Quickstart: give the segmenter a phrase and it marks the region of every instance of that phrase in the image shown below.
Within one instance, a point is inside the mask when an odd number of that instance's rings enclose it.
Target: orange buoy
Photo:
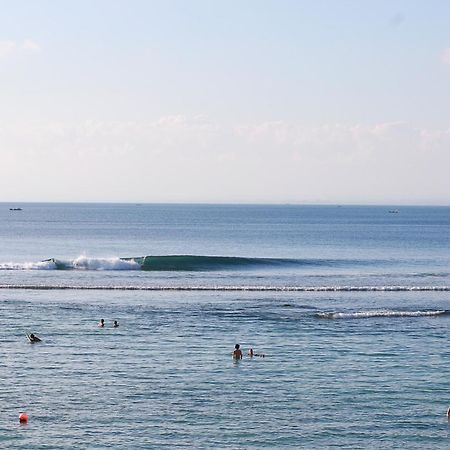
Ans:
[[[29,418],[27,414],[28,413],[22,413],[19,415],[19,419],[20,423],[26,423],[28,422],[28,418]]]

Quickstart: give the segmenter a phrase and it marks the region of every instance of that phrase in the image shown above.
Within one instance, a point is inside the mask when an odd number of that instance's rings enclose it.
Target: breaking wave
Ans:
[[[11,262],[0,263],[0,270],[133,270],[156,271],[211,271],[266,267],[312,266],[335,267],[353,265],[365,265],[374,263],[370,261],[358,260],[306,259],[265,258],[230,257],[224,256],[181,255],[156,256],[97,258],[82,256],[72,260],[63,260],[52,258],[43,261],[19,263]]]
[[[49,261],[33,262],[27,262],[23,263],[9,262],[0,263],[0,270],[56,270],[56,265],[53,261],[47,260]]]
[[[327,319],[360,319],[384,317],[421,317],[434,316],[449,315],[450,311],[446,310],[435,310],[413,311],[391,310],[381,309],[379,310],[374,310],[351,312],[321,312],[316,314],[318,318]]]
[[[235,286],[231,285],[186,285],[182,286],[176,285],[82,285],[60,284],[0,284],[0,289],[46,290],[102,290],[109,291],[113,290],[120,291],[209,291],[264,292],[450,292],[450,286],[259,286],[239,285]],[[334,313],[323,313],[326,314],[336,314]]]
[[[0,270],[140,270],[141,268],[140,264],[133,260],[122,259],[117,257],[111,258],[92,258],[84,256],[81,256],[73,260],[66,261],[53,258],[38,262],[28,262],[22,263],[10,262],[0,263]]]

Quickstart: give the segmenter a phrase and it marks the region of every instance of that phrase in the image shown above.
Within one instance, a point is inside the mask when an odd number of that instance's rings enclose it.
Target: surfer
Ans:
[[[113,327],[114,328],[120,327],[119,326],[118,321],[116,320],[114,320]]]
[[[242,359],[243,357],[242,351],[240,349],[240,345],[238,344],[235,345],[235,350],[233,352],[233,358],[236,359]]]
[[[99,323],[98,322],[98,327],[103,328],[105,324],[104,323],[104,319],[101,319]]]
[[[257,356],[258,357],[263,357],[264,359],[265,355],[266,354],[260,353],[262,354],[254,353],[254,352],[252,348],[250,348],[248,354],[249,357]]]
[[[41,339],[32,333],[33,334],[31,334],[27,336],[31,344],[32,343],[41,342]]]

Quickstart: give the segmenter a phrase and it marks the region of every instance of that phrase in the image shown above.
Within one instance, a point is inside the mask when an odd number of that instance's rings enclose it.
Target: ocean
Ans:
[[[0,449],[114,448],[119,449],[262,449],[393,448],[447,449],[450,437],[450,425],[448,420],[450,351],[445,343],[450,330],[450,207],[368,206],[97,204],[0,204]],[[245,358],[236,362],[231,356],[235,344],[240,343]],[[26,337],[32,332],[43,340],[32,345]],[[18,416],[26,411],[29,423],[20,424]],[[249,348],[261,356],[247,357]],[[105,328],[96,326],[103,317]]]

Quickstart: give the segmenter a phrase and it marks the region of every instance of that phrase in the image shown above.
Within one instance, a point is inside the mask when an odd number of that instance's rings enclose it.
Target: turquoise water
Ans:
[[[450,353],[445,343],[450,329],[450,208],[399,208],[399,213],[388,213],[392,207],[137,205],[20,205],[24,211],[11,211],[6,203],[0,210],[0,369],[2,408],[0,419],[0,448],[197,448],[201,449],[314,448],[448,448],[450,427],[447,418]],[[223,256],[249,259],[224,266],[203,258],[201,267],[144,270],[124,264],[122,258],[167,255]],[[230,354],[238,341],[246,354],[249,347],[266,356],[233,361]],[[41,261],[54,257],[72,266],[62,271]],[[28,331],[42,337],[42,343],[30,345],[25,335]],[[17,415],[26,410],[30,423],[20,426]],[[96,327],[101,317],[107,322],[104,329]],[[113,330],[111,321],[118,320],[121,326]]]

